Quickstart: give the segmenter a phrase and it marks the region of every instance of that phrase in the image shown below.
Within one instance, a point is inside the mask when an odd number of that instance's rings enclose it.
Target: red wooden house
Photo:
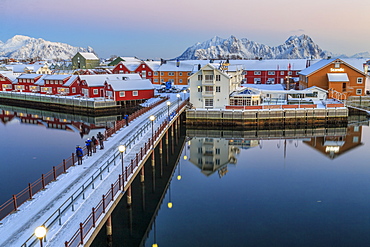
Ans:
[[[110,80],[105,83],[105,89],[107,96],[111,97],[116,101],[143,101],[154,97],[154,88],[150,80],[146,79],[132,79],[128,78],[126,79]]]
[[[1,73],[0,74],[0,91],[11,91],[13,90],[13,86],[12,82],[16,79],[16,75],[13,74],[13,72],[3,72]]]
[[[41,83],[43,82],[42,80],[45,75],[37,74],[23,74],[19,76],[18,77],[13,83],[13,91],[20,92],[25,92],[36,93],[40,92],[40,81]]]
[[[43,78],[44,79],[44,83],[40,88],[40,93],[42,94],[63,95],[77,95],[81,94],[81,89],[79,79],[80,78],[76,75],[48,75]]]
[[[129,68],[127,68],[125,64],[123,63],[125,62],[120,62],[112,69],[112,73],[115,74],[130,74],[131,72]]]

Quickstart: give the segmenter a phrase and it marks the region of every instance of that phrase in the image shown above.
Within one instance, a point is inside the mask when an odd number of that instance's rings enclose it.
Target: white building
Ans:
[[[239,88],[243,79],[243,67],[239,65],[227,66],[230,64],[222,63],[224,64],[209,63],[189,77],[190,91],[190,102],[194,108],[221,109],[224,109],[229,104],[229,95],[238,88]]]

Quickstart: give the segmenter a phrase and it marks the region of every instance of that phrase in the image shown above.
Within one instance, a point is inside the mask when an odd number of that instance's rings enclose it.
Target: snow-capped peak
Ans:
[[[58,59],[66,60],[70,59],[78,52],[93,52],[93,48],[89,47],[87,49],[79,47],[74,47],[65,43],[45,41],[44,39],[38,37],[38,39],[22,35],[16,35],[4,43],[0,41],[0,57],[9,57],[19,59],[24,59],[37,58],[45,60],[49,60]]]

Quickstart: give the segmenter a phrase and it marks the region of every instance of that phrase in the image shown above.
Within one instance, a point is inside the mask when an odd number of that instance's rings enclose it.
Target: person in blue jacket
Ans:
[[[90,142],[92,142],[89,138],[84,142],[86,143],[87,153],[88,156],[92,156],[92,143]]]
[[[78,165],[82,165],[83,151],[81,147],[82,146],[77,145],[76,150],[76,154],[78,162]]]

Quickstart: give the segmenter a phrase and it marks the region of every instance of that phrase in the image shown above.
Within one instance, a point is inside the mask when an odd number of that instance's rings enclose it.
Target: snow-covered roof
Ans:
[[[139,74],[99,74],[97,75],[81,75],[79,76],[81,80],[83,80],[87,82],[88,86],[103,86],[106,81],[110,83],[111,80],[117,80],[121,81],[126,80],[140,80],[142,79]]]
[[[261,90],[285,90],[282,84],[242,84],[242,86],[250,88],[253,88]]]
[[[82,56],[86,59],[91,60],[99,60],[99,58],[93,53],[83,52],[79,52],[81,55]]]
[[[44,80],[47,75],[42,75],[42,77],[34,83],[35,85],[42,86],[46,83],[45,82]]]
[[[46,80],[64,80],[72,75],[63,75],[55,74],[53,75],[49,75],[44,78]]]
[[[18,79],[34,79],[41,76],[40,74],[23,74],[19,76],[18,75]]]
[[[176,61],[167,61],[167,62],[161,65],[158,69],[158,71],[190,71],[188,72],[193,71],[194,64],[189,63],[182,61],[181,60],[178,64]]]
[[[299,72],[299,74],[306,76],[309,75],[314,72],[332,63],[336,59],[322,59],[309,67]]]
[[[131,61],[129,62],[121,62],[118,64],[123,64],[127,69],[131,71],[135,71],[141,64],[141,61]]]
[[[145,61],[145,65],[146,63],[148,67],[149,66],[152,71],[158,71],[158,69],[159,69],[161,65],[160,61]]]
[[[108,82],[112,87],[114,91],[126,91],[139,90],[143,90],[154,89],[154,87],[149,79],[143,79],[137,80],[139,79],[134,79],[132,80],[109,80],[109,82]]]
[[[120,57],[123,61],[128,62],[141,62],[141,60],[135,57]]]
[[[0,71],[0,74],[4,75],[3,76],[7,78],[11,81],[13,81],[17,79],[17,75],[14,75],[13,71]]]
[[[327,73],[328,79],[331,82],[348,82],[349,80],[347,73]]]
[[[70,86],[78,77],[78,75],[72,75],[63,86]]]

